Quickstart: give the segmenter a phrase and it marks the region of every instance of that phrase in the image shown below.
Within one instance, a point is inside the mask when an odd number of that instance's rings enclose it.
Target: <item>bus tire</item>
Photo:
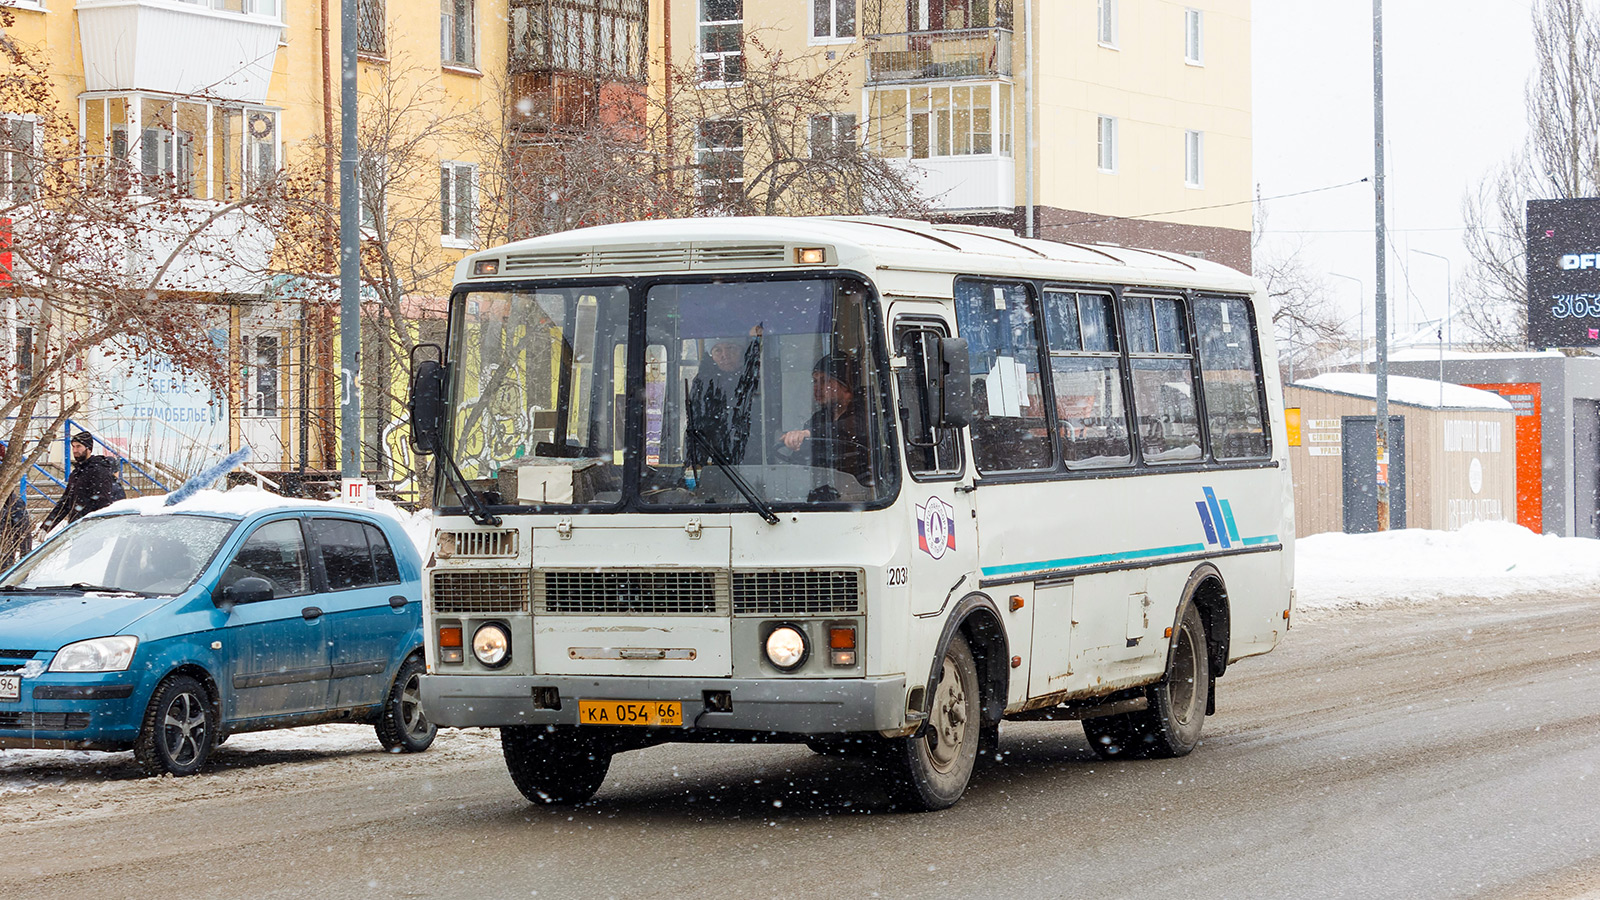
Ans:
[[[1174,637],[1165,677],[1148,691],[1149,708],[1138,712],[1085,719],[1082,724],[1091,747],[1103,758],[1169,758],[1187,755],[1198,744],[1210,698],[1211,680],[1205,626],[1197,608],[1191,603],[1186,608]]]
[[[975,660],[964,637],[959,632],[951,638],[943,659],[941,675],[933,693],[928,720],[913,736],[890,741],[885,754],[892,795],[897,804],[912,810],[929,811],[947,808],[958,801],[967,787],[976,764],[980,740],[981,699]]]
[[[613,753],[609,745],[597,736],[579,733],[578,726],[508,726],[501,729],[502,751],[513,782],[526,799],[533,803],[547,805],[569,805],[587,801],[597,792],[607,774]]]

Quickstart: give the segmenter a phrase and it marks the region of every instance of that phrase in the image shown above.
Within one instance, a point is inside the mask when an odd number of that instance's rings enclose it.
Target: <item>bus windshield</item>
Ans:
[[[474,489],[495,493],[502,505],[608,508],[751,508],[753,503],[787,508],[869,503],[892,496],[897,485],[873,340],[867,288],[856,281],[820,279],[658,283],[642,286],[642,329],[629,334],[629,288],[621,285],[473,292],[458,298],[452,333],[452,440],[454,456]],[[628,371],[629,344],[643,342],[643,371]],[[642,420],[629,427],[629,396]]]

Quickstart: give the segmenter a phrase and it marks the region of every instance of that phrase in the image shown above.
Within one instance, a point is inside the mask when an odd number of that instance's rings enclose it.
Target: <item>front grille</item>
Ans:
[[[441,531],[438,538],[442,556],[458,558],[508,558],[517,556],[517,532],[513,530],[494,531]]]
[[[559,615],[725,615],[727,611],[728,581],[725,570],[657,570],[632,570],[576,571],[544,570],[535,577],[535,608],[539,613]]]
[[[433,609],[436,614],[458,614],[467,615],[509,613],[527,613],[529,609],[529,575],[525,570],[437,571],[433,572]]]
[[[859,570],[778,570],[737,572],[733,577],[733,611],[735,615],[779,615],[784,616],[853,614],[859,612],[861,605],[861,574]]]
[[[54,731],[80,730],[88,727],[90,716],[86,713],[42,713],[20,712],[0,712],[0,728]]]

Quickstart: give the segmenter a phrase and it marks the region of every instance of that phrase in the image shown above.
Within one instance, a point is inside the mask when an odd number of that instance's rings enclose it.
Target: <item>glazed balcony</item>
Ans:
[[[928,80],[947,81],[956,80],[1009,78],[1012,74],[1012,31],[1000,28],[924,31],[877,35],[868,54],[866,80],[868,84],[906,83]]]
[[[264,103],[283,28],[276,5],[268,0],[218,0],[204,3],[175,0],[78,0],[76,5],[87,91],[148,91],[180,96],[197,96],[247,103]]]

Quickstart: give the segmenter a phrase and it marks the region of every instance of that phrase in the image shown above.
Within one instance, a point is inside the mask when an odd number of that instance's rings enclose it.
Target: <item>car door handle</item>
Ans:
[[[323,615],[323,610],[315,606],[303,608],[301,612],[302,617],[307,621],[313,621]]]
[[[389,604],[396,609],[400,609],[406,606],[409,601],[404,595],[396,595],[389,598]]]

